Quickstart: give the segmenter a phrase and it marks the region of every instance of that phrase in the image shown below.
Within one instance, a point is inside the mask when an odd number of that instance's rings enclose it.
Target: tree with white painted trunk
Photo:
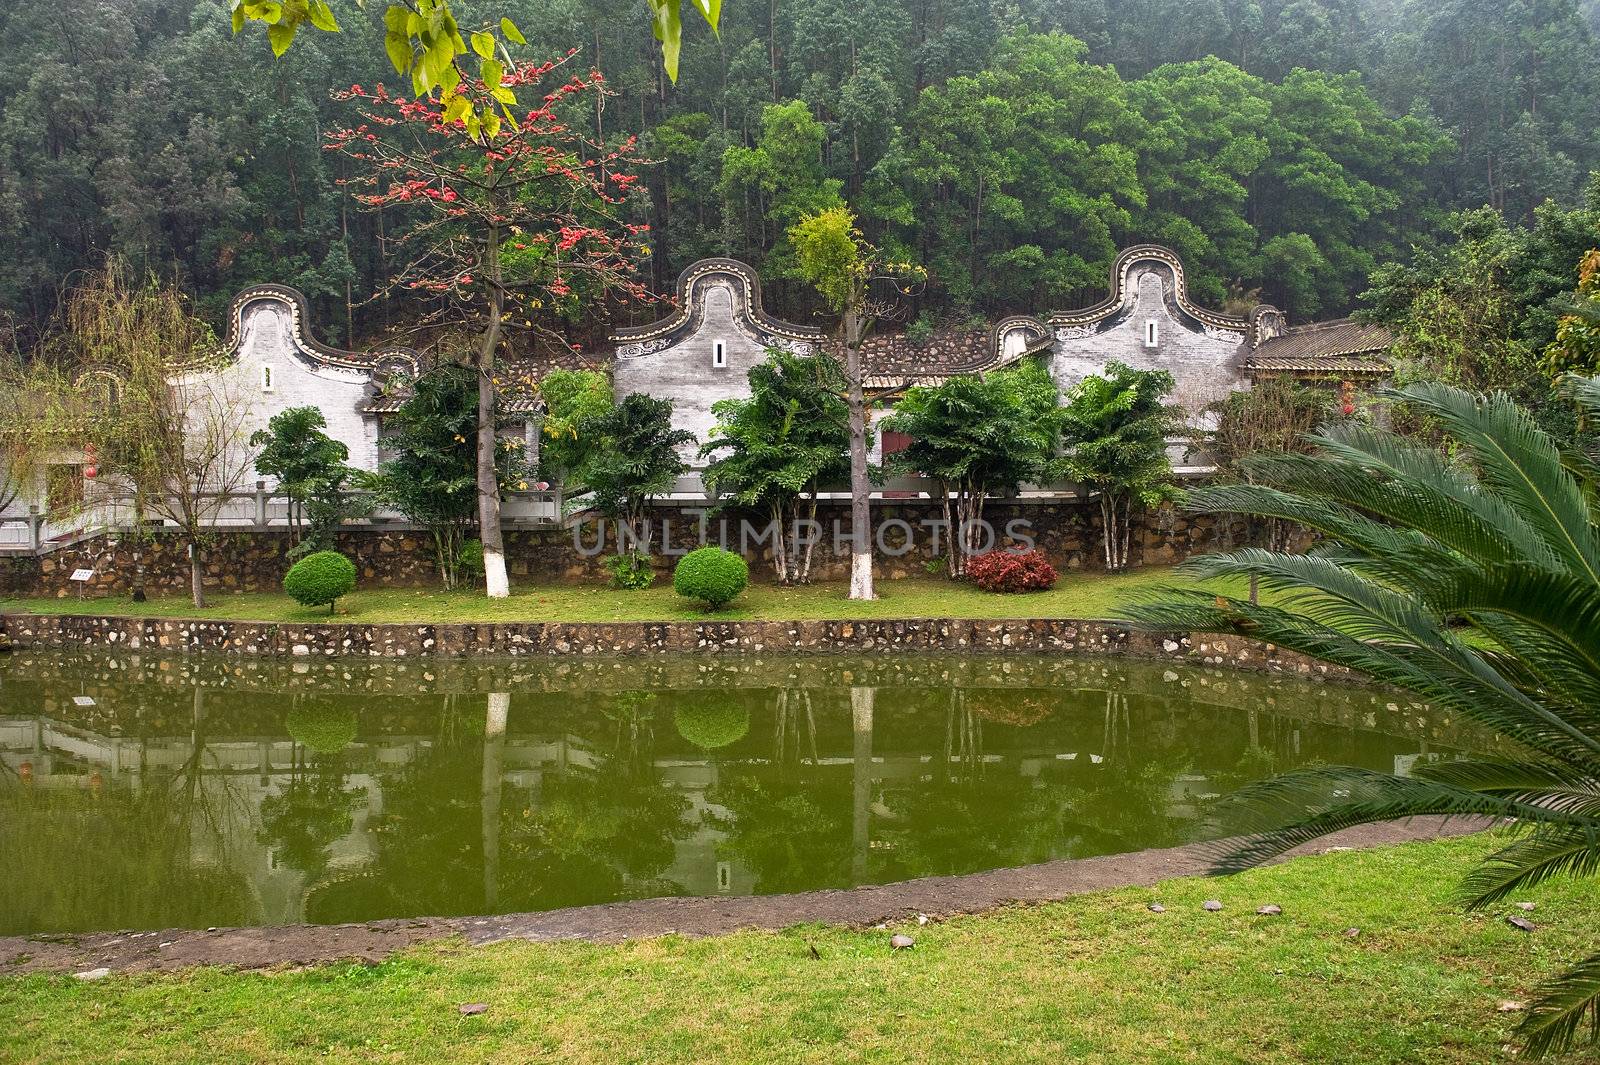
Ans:
[[[865,240],[850,209],[836,206],[807,216],[788,231],[800,275],[814,286],[839,319],[835,342],[844,349],[845,399],[848,410],[849,460],[851,495],[851,576],[849,598],[857,601],[876,598],[873,583],[872,533],[870,513],[871,477],[869,464],[871,407],[866,394],[862,346],[878,320],[897,317],[901,309],[896,297],[907,294],[911,285],[923,282],[927,272],[917,265],[895,261]],[[893,295],[885,297],[873,293],[892,289]]]
[[[636,275],[647,227],[628,221],[638,162],[635,138],[605,144],[569,118],[584,100],[608,95],[600,72],[565,73],[576,51],[540,64],[514,62],[505,45],[475,33],[472,46],[482,59],[478,76],[450,78],[438,100],[391,95],[383,86],[352,86],[335,97],[352,104],[360,122],[328,133],[326,146],[353,160],[358,201],[369,208],[393,210],[409,222],[393,242],[397,267],[378,295],[406,296],[415,306],[415,331],[469,349],[477,377],[476,474],[486,593],[491,597],[509,596],[496,474],[499,448],[497,405],[502,392],[520,387],[531,395],[534,382],[510,380],[502,368],[519,334],[556,347],[568,345],[563,325],[601,304],[654,299]]]

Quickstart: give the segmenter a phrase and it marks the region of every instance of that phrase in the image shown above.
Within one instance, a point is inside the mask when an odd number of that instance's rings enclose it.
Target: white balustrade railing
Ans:
[[[106,499],[56,515],[32,506],[27,513],[0,514],[0,554],[45,554],[107,531],[130,528],[135,519],[131,503],[124,499]],[[292,523],[290,501],[282,493],[264,488],[204,497],[209,526],[220,530],[261,531],[289,528]],[[507,529],[560,527],[586,506],[582,495],[568,499],[560,486],[508,493],[502,503],[502,522]],[[892,504],[940,498],[940,487],[936,479],[920,476],[893,476],[874,486],[873,499]],[[713,504],[703,484],[703,469],[689,469],[677,479],[669,493],[655,500],[661,506],[709,506]],[[1058,481],[1045,484],[1023,484],[1013,500],[1038,503],[1088,498],[1090,493],[1073,481]],[[363,516],[345,521],[350,528],[405,528],[411,524],[404,514],[379,506],[368,506]],[[1182,481],[1202,478],[1215,472],[1212,466],[1181,466],[1174,471]],[[827,485],[818,498],[835,503],[849,499],[848,485]],[[149,525],[171,527],[174,523],[151,517],[146,509],[146,520]]]

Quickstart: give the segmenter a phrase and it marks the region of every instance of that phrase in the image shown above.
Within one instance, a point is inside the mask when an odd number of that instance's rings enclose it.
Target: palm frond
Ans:
[[[1600,1040],[1600,952],[1586,958],[1537,990],[1538,997],[1517,1030],[1517,1035],[1523,1042],[1530,1056],[1537,1057],[1569,1050],[1580,1043]]]
[[[1556,876],[1590,876],[1600,871],[1600,822],[1568,818],[1564,823],[1539,825],[1526,837],[1515,841],[1492,854],[1468,874],[1461,887],[1463,899],[1470,908],[1482,908]]]
[[[1481,480],[1504,496],[1528,524],[1538,530],[1547,546],[1581,578],[1600,586],[1600,550],[1584,490],[1563,466],[1560,449],[1529,415],[1502,392],[1482,397],[1438,383],[1418,383],[1388,394],[1423,410],[1443,423],[1454,440],[1465,446],[1476,461]]]
[[[1412,769],[1413,776],[1460,789],[1495,795],[1510,800],[1578,817],[1600,819],[1600,781],[1591,772],[1560,764],[1500,759],[1461,759],[1419,764]]]
[[[1140,626],[1171,631],[1238,633],[1335,664],[1414,693],[1442,709],[1457,712],[1483,726],[1499,732],[1551,758],[1580,763],[1595,758],[1600,741],[1538,703],[1495,672],[1482,654],[1445,633],[1440,640],[1426,639],[1418,644],[1400,632],[1388,641],[1371,640],[1278,606],[1256,605],[1189,589],[1150,592],[1151,599],[1128,604],[1124,615]],[[1370,614],[1362,630],[1369,633],[1377,629]]]
[[[1223,812],[1228,829],[1249,834],[1227,841],[1213,869],[1220,873],[1231,873],[1258,866],[1302,845],[1347,828],[1426,815],[1540,822],[1561,820],[1562,815],[1492,795],[1476,793],[1418,778],[1404,778],[1351,766],[1324,766],[1297,770],[1247,786],[1229,797]]]

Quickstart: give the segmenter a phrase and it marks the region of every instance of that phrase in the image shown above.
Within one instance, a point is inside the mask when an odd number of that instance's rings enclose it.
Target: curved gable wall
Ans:
[[[1140,369],[1162,369],[1172,374],[1176,384],[1173,399],[1187,409],[1193,422],[1202,421],[1204,407],[1250,385],[1243,369],[1247,325],[1246,321],[1201,308],[1189,301],[1181,262],[1171,251],[1147,246],[1122,253],[1113,269],[1111,295],[1103,302],[1082,311],[1051,315],[1049,322],[1053,329],[1052,372],[1060,386],[1068,389],[1090,374],[1099,373],[1112,359]],[[1147,343],[1150,323],[1155,323],[1155,344]]]
[[[680,449],[686,461],[698,465],[698,447],[710,439],[716,420],[711,407],[721,400],[748,396],[748,371],[764,360],[767,348],[780,347],[810,355],[821,341],[821,332],[768,317],[761,308],[759,284],[754,270],[734,260],[712,259],[693,264],[679,279],[676,312],[654,325],[617,332],[613,338],[619,342],[613,373],[614,389],[618,398],[637,392],[673,402],[673,426],[694,433],[697,442]],[[716,352],[719,342],[723,351],[723,365],[717,365]]]

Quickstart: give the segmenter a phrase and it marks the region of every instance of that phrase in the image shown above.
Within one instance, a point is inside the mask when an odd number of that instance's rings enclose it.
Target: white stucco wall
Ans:
[[[695,434],[696,442],[679,450],[687,463],[701,465],[697,449],[709,439],[716,421],[711,405],[723,399],[748,396],[748,371],[765,359],[765,345],[741,326],[739,297],[730,281],[720,277],[701,282],[693,293],[702,303],[696,329],[664,349],[633,356],[618,356],[614,371],[614,389],[619,399],[634,392],[672,401],[674,426]],[[720,341],[725,347],[725,366],[715,367],[715,346]]]
[[[1091,374],[1102,372],[1107,362],[1115,359],[1138,369],[1164,369],[1173,375],[1176,385],[1172,399],[1187,408],[1193,421],[1200,422],[1205,406],[1249,385],[1241,369],[1243,334],[1217,328],[1208,330],[1171,306],[1174,277],[1164,266],[1133,263],[1121,308],[1109,317],[1090,326],[1059,328],[1054,342],[1053,373],[1060,387],[1068,389]],[[1156,324],[1156,344],[1146,345],[1148,322]]]
[[[297,350],[293,340],[289,307],[264,298],[246,306],[242,313],[243,324],[235,360],[224,372],[229,388],[248,403],[246,439],[255,430],[265,428],[270,418],[285,409],[313,405],[321,410],[327,422],[326,433],[349,447],[349,464],[363,470],[376,470],[378,459],[377,420],[360,412],[368,398],[368,372],[315,363]],[[271,370],[270,388],[266,387],[263,370]]]

